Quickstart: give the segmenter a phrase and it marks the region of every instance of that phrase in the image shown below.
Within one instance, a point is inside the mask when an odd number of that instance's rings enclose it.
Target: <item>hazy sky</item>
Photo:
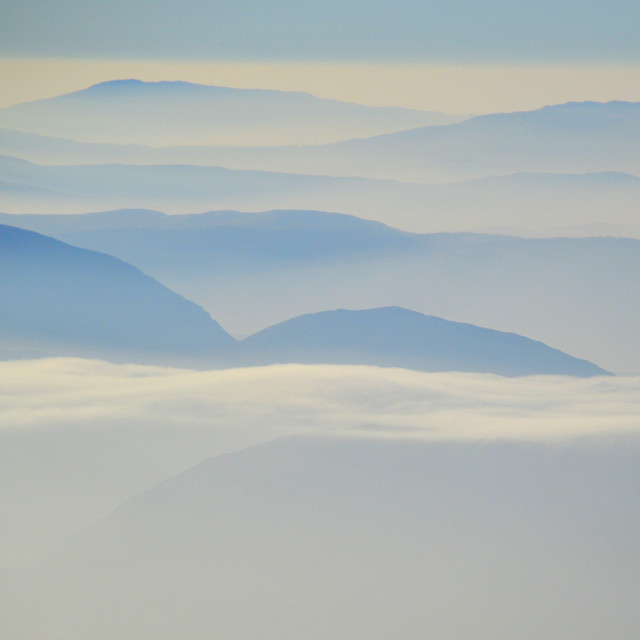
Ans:
[[[617,100],[640,101],[640,64],[473,64],[383,63],[273,62],[106,60],[83,58],[0,58],[0,107],[75,91],[105,80],[135,78],[148,81],[183,80],[204,84],[238,87],[304,91],[323,97],[379,106],[394,105],[463,114],[473,114],[534,109],[549,104],[588,100],[604,101]]]
[[[522,0],[429,0],[326,0],[322,3],[315,0],[223,0],[161,0],[134,2],[127,0],[12,0],[4,3],[0,35],[0,53],[6,55],[83,56],[268,60],[447,61],[589,61],[638,61],[640,54],[636,37],[640,28],[640,13],[635,0],[539,0],[533,3]]]
[[[640,49],[637,45],[640,14],[634,1],[570,0],[564,2],[536,1],[477,0],[473,2],[404,0],[380,2],[349,0],[318,2],[292,0],[219,2],[163,0],[139,2],[84,0],[6,0],[0,23],[0,106],[56,95],[110,79],[133,77],[145,80],[179,79],[228,86],[308,91],[317,95],[377,105],[391,104],[457,113],[523,110],[573,100],[640,100]]]

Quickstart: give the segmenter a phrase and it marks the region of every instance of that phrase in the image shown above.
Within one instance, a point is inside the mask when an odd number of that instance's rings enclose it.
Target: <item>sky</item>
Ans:
[[[634,1],[507,2],[503,0],[366,2],[359,0],[316,2],[287,0],[220,2],[161,0],[154,2],[43,0],[6,1],[0,26],[0,106],[56,95],[108,79],[134,77],[145,80],[178,79],[229,86],[308,91],[321,96],[378,105],[396,105],[465,114],[528,109],[571,100],[640,100],[640,49],[637,45],[640,14]]]
[[[582,62],[638,60],[637,34],[640,26],[640,13],[634,0],[538,0],[534,2],[507,0],[394,0],[270,0],[238,0],[234,2],[202,0],[147,0],[135,2],[128,0],[83,0],[13,0],[4,4],[0,46],[2,55],[129,57],[252,60],[433,61],[563,61]]]
[[[83,88],[107,80],[135,78],[147,81],[181,80],[204,84],[245,88],[263,88],[290,91],[304,91],[323,97],[376,106],[392,105],[457,114],[474,114],[535,109],[550,104],[588,100],[605,101],[616,100],[640,101],[640,63],[564,64],[468,63],[400,63],[228,61],[208,61],[69,58],[6,58],[0,58],[0,108],[27,101],[51,97]]]

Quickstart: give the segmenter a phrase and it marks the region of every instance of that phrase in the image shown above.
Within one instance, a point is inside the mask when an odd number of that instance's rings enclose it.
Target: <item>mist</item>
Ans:
[[[425,373],[372,367],[291,365],[204,372],[67,359],[1,363],[0,445],[3,495],[0,590],[7,609],[2,626],[12,635],[52,640],[72,637],[162,639],[252,636],[264,640],[287,637],[387,638],[397,632],[408,638],[422,638],[426,629],[437,638],[538,638],[542,628],[554,629],[565,638],[627,637],[637,622],[635,599],[640,552],[637,540],[640,443],[640,377],[571,378],[551,376],[508,378],[485,374]]]
[[[553,376],[533,376],[514,379],[491,375],[448,373],[422,373],[399,369],[358,366],[323,366],[285,365],[216,371],[195,371],[61,358],[0,363],[3,398],[0,420],[3,519],[1,548],[7,560],[43,549],[109,512],[124,500],[207,458],[282,436],[305,434],[357,435],[369,438],[476,441],[501,439],[552,443],[587,438],[607,438],[636,433],[640,426],[640,377],[598,377],[587,379]]]

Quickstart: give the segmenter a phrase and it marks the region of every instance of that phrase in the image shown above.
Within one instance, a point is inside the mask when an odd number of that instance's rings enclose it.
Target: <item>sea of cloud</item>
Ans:
[[[0,624],[11,637],[63,640],[71,637],[160,639],[191,638],[372,638],[438,638],[562,638],[630,638],[637,627],[638,551],[638,465],[640,454],[640,377],[607,376],[584,379],[554,376],[510,377],[462,373],[427,373],[379,367],[286,365],[214,371],[195,371],[62,358],[0,363],[0,595],[8,614]],[[140,529],[117,517],[133,508]],[[289,435],[306,437],[280,439],[243,452],[252,445]]]
[[[61,358],[1,363],[0,433],[34,430],[118,428],[126,424],[128,429],[175,430],[257,429],[258,441],[266,436],[287,435],[310,430],[326,430],[440,439],[509,439],[558,441],[583,436],[640,432],[640,377],[598,377],[586,379],[556,376],[536,376],[509,378],[486,374],[456,373],[429,373],[365,366],[284,365],[211,371],[198,371],[131,365],[118,365],[100,361]]]

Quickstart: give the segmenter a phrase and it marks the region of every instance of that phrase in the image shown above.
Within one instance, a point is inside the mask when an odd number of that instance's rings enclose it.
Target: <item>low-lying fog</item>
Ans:
[[[429,373],[361,366],[279,366],[203,372],[65,358],[1,363],[0,458],[1,547],[0,596],[7,608],[2,623],[10,638],[69,639],[287,638],[492,638],[630,638],[638,623],[636,599],[640,561],[638,492],[640,488],[640,377],[598,377],[586,379],[550,376],[510,378],[481,374]]]

